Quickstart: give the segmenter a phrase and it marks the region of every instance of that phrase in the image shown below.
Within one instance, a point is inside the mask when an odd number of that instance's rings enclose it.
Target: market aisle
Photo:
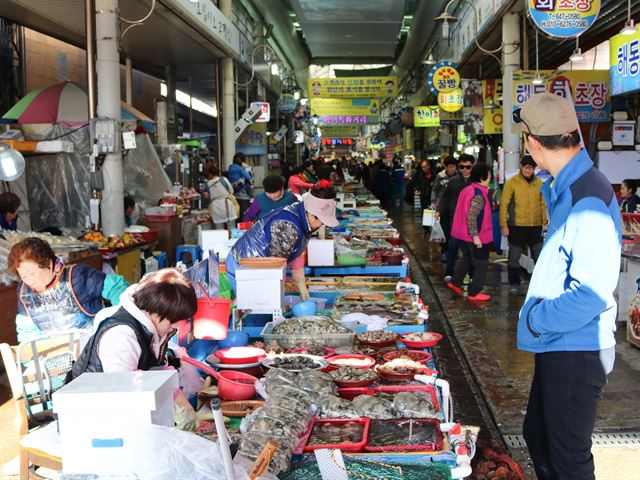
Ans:
[[[506,264],[493,254],[487,281],[487,291],[494,296],[492,301],[485,304],[469,302],[453,295],[446,287],[444,281],[444,270],[438,247],[429,243],[424,234],[418,218],[412,207],[406,206],[389,213],[409,248],[428,276],[428,281],[438,300],[428,305],[437,305],[456,338],[456,342],[464,353],[488,407],[502,436],[511,436],[511,440],[517,442],[521,440],[521,428],[526,406],[533,367],[533,355],[516,349],[516,328],[518,312],[524,297],[524,287],[522,295],[510,295],[506,275]],[[625,342],[624,329],[618,328],[618,339],[616,365],[599,405],[596,433],[609,432],[640,432],[640,411],[637,407],[637,400],[640,396],[640,352]],[[633,448],[621,447],[594,448],[597,461],[601,456],[603,463],[598,465],[598,470],[603,473],[596,478],[632,478],[640,469],[640,460],[636,457],[640,441]],[[629,460],[628,468],[616,462],[616,467],[625,471],[606,468],[609,459],[616,458],[620,459],[620,455]],[[458,407],[464,417],[466,401]],[[624,472],[635,472],[630,476],[625,476]],[[514,455],[518,458],[518,449],[514,449]],[[521,453],[526,454],[526,449],[520,449]]]

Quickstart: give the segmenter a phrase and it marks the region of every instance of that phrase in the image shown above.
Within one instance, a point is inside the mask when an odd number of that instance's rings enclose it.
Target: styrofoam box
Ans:
[[[283,267],[270,269],[260,268],[248,268],[240,266],[236,269],[237,299],[237,309],[244,309],[262,312],[269,312],[282,307],[284,294],[284,281],[286,277],[286,264]]]
[[[307,259],[308,266],[334,266],[334,244],[333,240],[325,240],[311,239],[308,244],[307,253],[308,261]]]
[[[147,424],[173,426],[173,393],[178,387],[178,373],[173,370],[100,373],[85,373],[53,394],[53,411],[58,414],[59,429],[62,452],[63,472],[72,474],[123,473],[130,472],[135,461],[136,445],[136,426]]]

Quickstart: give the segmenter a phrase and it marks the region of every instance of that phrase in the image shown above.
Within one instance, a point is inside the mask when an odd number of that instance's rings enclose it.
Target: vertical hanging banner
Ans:
[[[611,95],[617,95],[632,92],[640,89],[640,31],[632,35],[626,35],[618,34],[610,39],[610,69]]]
[[[462,81],[463,99],[463,114],[464,130],[467,135],[476,135],[484,132],[483,92],[483,88],[482,81],[466,79]]]
[[[610,95],[609,72],[604,70],[593,71],[585,70],[561,71],[524,71],[520,70],[513,73],[513,104],[514,108],[522,107],[531,96],[546,91],[562,96],[566,96],[566,92],[570,91],[577,114],[580,123],[606,122],[610,119],[611,111]],[[541,73],[544,83],[539,85],[533,85],[532,81],[537,73]]]
[[[573,38],[579,36],[591,27],[595,23],[600,11],[600,0],[527,0],[529,15],[538,28],[547,35],[557,38]]]
[[[484,134],[501,134],[503,131],[503,114],[502,99],[503,91],[501,79],[491,79],[487,80],[483,80],[483,95],[484,115]]]

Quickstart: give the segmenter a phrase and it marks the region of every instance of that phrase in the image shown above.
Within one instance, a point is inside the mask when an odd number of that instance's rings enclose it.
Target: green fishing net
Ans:
[[[421,480],[451,480],[451,470],[448,465],[440,463],[405,463],[393,465],[361,459],[356,459],[344,457],[345,464],[350,480]],[[288,472],[277,476],[281,480],[317,480],[322,477],[315,458],[311,457],[294,464]]]

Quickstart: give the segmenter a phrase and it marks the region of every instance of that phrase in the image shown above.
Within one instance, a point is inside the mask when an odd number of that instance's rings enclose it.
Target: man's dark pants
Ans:
[[[508,274],[509,284],[513,286],[520,285],[521,281],[520,274],[520,258],[523,252],[527,247],[531,250],[534,262],[536,263],[543,246],[542,227],[529,227],[509,226],[509,237]]]
[[[606,383],[608,374],[614,368],[615,348],[599,351],[568,351],[541,353],[535,354],[535,368],[523,430],[524,436],[539,480],[595,480],[591,437],[595,423],[598,398],[602,388]]]

